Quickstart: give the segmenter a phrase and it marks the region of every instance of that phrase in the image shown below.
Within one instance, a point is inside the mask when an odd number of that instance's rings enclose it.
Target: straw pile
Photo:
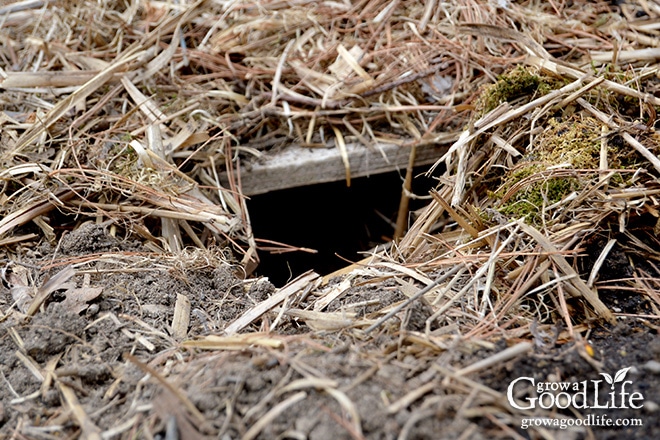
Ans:
[[[447,143],[450,151],[436,163],[447,167],[429,203],[399,242],[330,277],[307,273],[206,334],[188,329],[191,313],[189,299],[181,295],[168,322],[171,337],[136,318],[112,317],[139,336],[139,350],[122,358],[161,385],[176,407],[126,419],[124,424],[102,431],[77,401],[75,389],[58,381],[58,389],[77,436],[97,438],[156,431],[170,421],[162,414],[176,412],[180,430],[216,435],[232,432],[254,439],[285,410],[307,398],[309,388],[325,393],[343,409],[345,429],[356,439],[364,435],[359,412],[345,389],[278,351],[283,347],[299,352],[342,335],[367,346],[385,363],[408,354],[424,362],[460,346],[492,347],[503,338],[513,346],[487,359],[455,369],[435,364],[428,383],[388,404],[390,416],[419,403],[416,422],[432,415],[431,389],[470,397],[472,417],[494,401],[505,420],[494,423],[506,433],[524,415],[501,403],[501,393],[463,377],[547,345],[576,343],[582,357],[599,367],[582,335],[593,326],[616,322],[621,315],[649,321],[660,317],[658,249],[660,159],[655,129],[658,86],[657,4],[609,6],[606,2],[545,3],[401,1],[367,0],[356,2],[205,1],[176,3],[138,1],[82,3],[28,0],[0,7],[3,68],[0,72],[2,144],[0,151],[0,242],[5,259],[25,261],[26,251],[46,241],[57,251],[66,232],[76,231],[91,219],[114,235],[140,239],[141,251],[88,256],[50,255],[48,261],[29,260],[36,271],[60,270],[32,294],[0,310],[0,320],[15,326],[42,312],[49,297],[76,275],[99,269],[147,271],[147,264],[176,274],[208,267],[229,267],[249,275],[258,264],[257,249],[240,183],[240,163],[294,143],[312,148],[358,142],[369,148],[390,142],[412,150],[423,143]],[[267,399],[214,425],[185,395],[200,386],[206,362],[226,362],[213,352],[241,349],[255,358],[267,351],[306,378],[284,377]],[[374,298],[347,306],[341,301],[374,286],[400,292],[408,298],[386,303]],[[21,353],[21,363],[39,373],[47,390],[57,363],[74,362],[66,356],[41,366]],[[639,300],[637,310],[620,310],[612,293],[625,291]],[[295,323],[309,332],[295,340],[285,336]],[[218,304],[196,304],[209,317]],[[227,171],[230,184],[223,186],[217,175]],[[57,429],[70,433],[71,425],[59,424]],[[226,400],[229,414],[237,402]],[[413,427],[404,425],[401,439]]]
[[[4,122],[3,177],[18,186],[6,194],[0,235],[43,214],[53,202],[78,214],[128,223],[129,228],[165,251],[175,251],[187,245],[206,246],[211,236],[217,246],[231,246],[243,265],[251,268],[257,261],[247,213],[240,192],[240,175],[236,174],[240,161],[292,143],[310,147],[333,145],[343,151],[348,140],[373,149],[381,142],[406,146],[448,141],[462,124],[481,84],[488,82],[508,65],[522,60],[507,43],[493,53],[475,50],[484,42],[468,35],[455,37],[456,23],[476,22],[505,27],[505,11],[481,6],[448,8],[444,6],[371,2],[352,5],[313,2],[291,5],[275,2],[222,4],[199,2],[185,6],[132,2],[128,8],[110,1],[99,7],[80,7],[67,2],[52,4],[26,1],[7,6],[2,11],[6,33],[3,79]],[[231,178],[227,188],[222,187],[217,174],[225,170]],[[155,224],[141,225],[146,218],[162,219]],[[22,180],[35,180],[29,187]]]

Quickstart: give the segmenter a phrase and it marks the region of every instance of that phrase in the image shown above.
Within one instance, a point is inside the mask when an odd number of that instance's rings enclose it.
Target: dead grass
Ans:
[[[190,265],[235,267],[249,276],[259,262],[241,185],[241,161],[295,144],[312,148],[334,144],[344,154],[347,184],[351,176],[344,145],[352,141],[372,149],[380,143],[395,143],[414,152],[417,145],[457,139],[438,163],[447,167],[430,201],[404,235],[408,212],[404,190],[397,243],[330,278],[306,273],[217,332],[200,338],[186,334],[191,312],[188,298],[178,298],[171,336],[189,350],[238,350],[258,346],[276,350],[286,345],[277,330],[283,321],[303,321],[317,337],[340,331],[365,342],[388,336],[399,340],[399,348],[425,360],[461,344],[492,347],[495,340],[506,339],[512,347],[484,360],[455,370],[436,365],[438,379],[387,405],[391,415],[421,400],[432,389],[473,396],[475,408],[503,398],[498,392],[464,377],[542,346],[552,328],[559,329],[552,343],[577,342],[581,354],[597,367],[582,336],[598,323],[616,323],[622,316],[652,321],[660,318],[658,239],[660,161],[656,125],[659,53],[655,25],[660,12],[654,3],[622,4],[615,15],[607,2],[549,2],[417,2],[366,0],[357,2],[201,1],[195,3],[26,1],[0,7],[1,106],[0,189],[0,240],[5,258],[18,261],[20,254],[44,239],[57,248],[65,230],[74,230],[87,220],[109,225],[112,234],[138,237],[152,253],[66,258],[57,255],[38,269],[65,269],[0,312],[0,321],[21,322],[38,313],[53,291],[100,259],[112,260],[117,270],[131,270],[152,259],[174,270],[184,254]],[[314,389],[335,398],[343,410],[345,427],[353,438],[363,438],[359,415],[348,397],[333,383],[312,375],[281,385],[276,396],[295,391],[283,400],[270,396],[273,404],[258,422],[246,416],[244,438],[256,438],[267,424]],[[378,285],[391,280],[409,299],[365,315],[330,308],[354,286]],[[164,372],[129,354],[125,359],[156,379],[179,405],[181,430],[218,433]],[[101,432],[76,400],[75,390],[56,382],[80,438],[110,438],[154,421],[137,417],[110,432]],[[495,108],[484,108],[484,97],[518,65],[537,85],[495,100]],[[602,293],[614,288],[632,291],[643,300],[646,312],[619,311]],[[421,302],[430,308],[422,331],[405,330],[411,306]],[[622,280],[603,275],[602,267],[614,252],[629,262]],[[23,353],[22,361],[47,383],[55,377],[52,366],[40,366]],[[509,434],[520,413],[502,404],[501,432]],[[588,143],[594,152],[578,164],[570,148],[584,149]],[[181,356],[177,374],[185,375],[185,360]],[[551,143],[569,132],[568,141]]]

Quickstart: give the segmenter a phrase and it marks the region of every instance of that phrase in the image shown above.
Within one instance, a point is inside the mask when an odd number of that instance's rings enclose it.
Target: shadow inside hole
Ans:
[[[347,260],[356,261],[365,257],[359,253],[367,251],[378,245],[391,241],[399,205],[403,180],[399,173],[393,172],[351,180],[351,187],[347,187],[345,182],[335,182],[277,191],[251,197],[247,202],[254,235],[258,239],[273,240],[293,246],[315,249],[318,253],[292,252],[277,254],[259,250],[260,263],[256,271],[256,276],[266,276],[278,287],[302,273],[311,269],[322,275],[330,273],[350,264]],[[421,176],[428,168],[416,170],[413,182],[413,192],[419,195],[426,195],[436,182],[433,178]],[[414,210],[424,206],[429,200],[411,200],[409,209]]]

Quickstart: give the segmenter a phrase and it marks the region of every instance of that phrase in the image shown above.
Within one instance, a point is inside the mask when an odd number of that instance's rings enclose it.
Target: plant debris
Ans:
[[[0,127],[0,438],[244,438],[659,438],[657,377],[660,261],[660,165],[656,113],[660,98],[656,24],[660,9],[650,2],[404,2],[397,0],[345,2],[216,1],[178,2],[52,2],[28,0],[0,6]],[[254,276],[261,241],[253,233],[240,179],[250,163],[290,147],[337,148],[344,163],[346,184],[352,179],[347,145],[376,150],[385,143],[408,149],[413,164],[417,146],[444,144],[448,150],[434,165],[445,169],[424,210],[408,213],[412,165],[405,179],[395,240],[334,274],[303,273],[281,288]],[[506,386],[521,376],[549,384],[601,378],[613,386],[627,375],[644,399],[644,409],[594,410],[590,416],[643,419],[644,425],[612,428],[582,424],[559,430],[556,424],[586,420],[584,412],[573,408],[520,409],[520,400],[542,392],[532,388],[510,398]],[[553,427],[528,424],[531,417],[556,421]],[[277,252],[297,249],[270,242]]]

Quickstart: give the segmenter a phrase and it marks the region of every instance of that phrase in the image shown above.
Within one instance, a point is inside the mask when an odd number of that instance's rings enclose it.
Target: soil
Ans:
[[[116,438],[193,439],[197,438],[432,439],[552,438],[562,439],[607,438],[660,439],[660,343],[655,325],[639,318],[621,319],[617,326],[594,325],[585,342],[594,355],[586,355],[579,341],[539,343],[530,352],[472,374],[464,380],[449,381],[445,372],[459,370],[519,342],[501,339],[482,344],[465,341],[449,330],[443,337],[445,347],[418,342],[430,309],[419,301],[407,313],[399,331],[368,334],[349,327],[315,332],[301,319],[287,315],[279,318],[275,309],[244,331],[266,331],[277,322],[277,331],[269,333],[280,346],[247,345],[235,350],[201,350],[187,347],[174,337],[171,324],[178,295],[185,295],[191,302],[191,319],[186,340],[221,334],[227,325],[277,290],[266,279],[244,280],[235,268],[193,253],[166,260],[141,248],[140,244],[110,236],[107,226],[89,224],[68,234],[58,247],[42,246],[39,250],[16,256],[3,268],[0,308],[0,438],[40,439],[61,438]],[[643,394],[643,409],[593,409],[585,412],[599,417],[642,419],[643,426],[618,428],[520,429],[523,418],[549,415],[542,411],[510,411],[505,398],[510,382],[523,376],[540,382],[573,382],[604,380],[599,372],[613,374],[627,367],[630,391]],[[354,284],[332,307],[332,311],[356,313],[358,318],[369,316],[406,298],[396,283],[385,281],[377,286]],[[9,311],[20,299],[21,287],[42,286],[46,278],[62,271],[67,264],[74,264],[78,273],[53,294],[32,318]],[[618,304],[630,313],[644,312],[643,302]],[[314,297],[301,298],[296,308],[309,309]],[[607,395],[609,384],[599,383],[601,395]],[[470,385],[477,382],[489,388],[482,392]],[[524,390],[518,398],[534,395],[534,390]],[[567,410],[565,416],[579,416]]]

